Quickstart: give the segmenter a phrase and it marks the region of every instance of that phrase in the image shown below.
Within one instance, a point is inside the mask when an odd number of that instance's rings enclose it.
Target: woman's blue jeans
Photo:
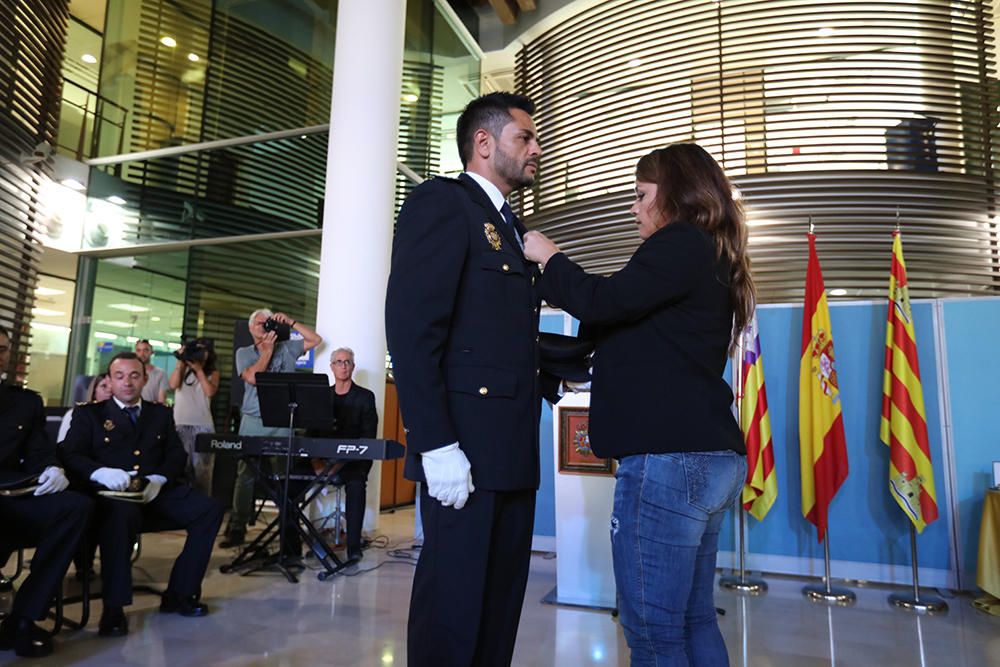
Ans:
[[[611,528],[613,560],[618,593],[620,619],[631,654],[631,667],[673,667],[677,666],[726,667],[730,662],[716,618],[713,590],[719,530],[725,512],[733,505],[746,477],[746,457],[731,451],[711,452],[632,455],[622,459],[618,468]]]

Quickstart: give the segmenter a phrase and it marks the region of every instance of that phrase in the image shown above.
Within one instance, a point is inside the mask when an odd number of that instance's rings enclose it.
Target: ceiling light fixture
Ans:
[[[86,63],[91,64],[95,64],[99,61],[94,55],[87,53],[81,56],[81,60]]]
[[[847,295],[847,290],[842,288],[836,288],[830,290],[830,295],[836,297],[843,296]]]
[[[172,48],[177,46],[177,42],[173,37],[169,36],[164,36],[158,41],[165,46]]]
[[[111,196],[107,197],[107,201],[111,203],[116,205],[121,206],[127,203],[127,200],[121,197],[116,195]]]
[[[833,35],[834,29],[830,27],[823,27],[818,30],[818,35],[821,37],[828,37]]]
[[[107,307],[111,308],[131,312],[137,313],[142,312],[147,312],[149,308],[141,306],[130,304],[122,303],[117,304],[111,304]]]
[[[192,62],[197,62],[201,59],[200,58],[197,54],[193,53],[189,53],[187,56],[187,59]]]
[[[412,93],[407,93],[402,95],[402,101],[409,103],[416,103],[419,99],[419,95]]]
[[[639,58],[635,58],[628,61],[627,65],[631,68],[635,68],[641,66],[643,61]]]

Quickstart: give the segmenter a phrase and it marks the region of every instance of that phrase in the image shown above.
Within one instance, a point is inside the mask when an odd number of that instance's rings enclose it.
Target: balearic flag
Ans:
[[[773,504],[777,496],[777,485],[770,420],[764,381],[759,334],[755,313],[750,323],[743,331],[741,344],[742,352],[740,423],[746,445],[747,455],[747,477],[742,493],[743,507],[758,520],[762,520]]]
[[[918,532],[938,518],[938,512],[919,368],[915,334],[908,292],[908,284],[899,231],[895,231],[890,275],[880,439],[889,447],[889,489],[892,496],[913,523]]]
[[[802,510],[804,517],[817,527],[819,542],[823,541],[826,535],[829,505],[848,474],[848,462],[828,305],[819,262],[815,248],[815,236],[811,231],[808,235],[809,253],[806,281],[800,367],[799,425]]]

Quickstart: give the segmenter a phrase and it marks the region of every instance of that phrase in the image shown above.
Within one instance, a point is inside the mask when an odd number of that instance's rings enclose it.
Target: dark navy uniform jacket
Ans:
[[[181,480],[185,469],[187,455],[177,434],[171,409],[164,405],[143,401],[137,424],[133,426],[128,416],[112,398],[105,401],[81,405],[75,409],[69,431],[62,444],[67,470],[76,481],[88,482],[92,473],[100,467],[119,468],[130,472],[135,471],[139,476],[160,475],[167,479],[168,484]]]
[[[540,300],[535,288],[537,265],[525,259],[514,234],[481,187],[465,174],[456,179],[438,177],[420,184],[408,197],[398,217],[386,301],[386,332],[407,440],[406,477],[423,482],[420,453],[457,442],[471,463],[473,482],[478,490],[512,490],[537,488],[539,480],[538,430],[541,405],[538,390],[537,334]]]
[[[0,384],[0,470],[40,474],[47,466],[60,466],[56,453],[56,446],[46,434],[43,404],[40,395],[33,391],[5,384]]]

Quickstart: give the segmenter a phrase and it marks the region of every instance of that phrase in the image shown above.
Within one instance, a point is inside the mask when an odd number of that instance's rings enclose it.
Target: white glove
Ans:
[[[470,494],[475,490],[472,480],[470,463],[457,442],[446,446],[423,453],[421,457],[429,495],[438,500],[446,507],[453,506],[458,510],[464,507]]]
[[[102,467],[94,471],[90,476],[90,480],[102,485],[111,490],[118,491],[122,491],[127,488],[131,480],[131,475],[124,470],[115,468]]]
[[[64,490],[69,486],[69,482],[61,468],[54,466],[48,466],[39,477],[40,487],[34,491],[34,495],[38,496],[60,492]]]
[[[146,477],[149,482],[143,493],[143,503],[150,503],[155,499],[167,481],[166,478],[160,475],[150,475]]]

